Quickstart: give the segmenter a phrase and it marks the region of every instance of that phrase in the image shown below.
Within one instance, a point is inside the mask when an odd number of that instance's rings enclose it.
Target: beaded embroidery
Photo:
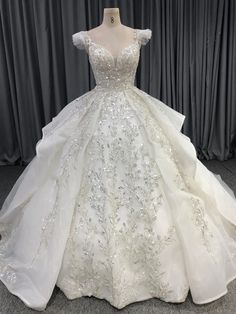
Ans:
[[[149,29],[141,30],[143,29],[134,29],[134,41],[120,51],[116,59],[106,47],[92,41],[87,31],[81,31],[73,35],[73,43],[80,49],[84,49],[88,52],[89,59],[96,81],[96,90],[106,91],[107,89],[112,90],[112,89],[121,90],[131,88],[134,84],[135,74],[139,59],[141,45],[145,45],[151,37],[151,30]]]
[[[25,268],[36,267],[51,248],[50,244],[63,220],[70,216],[70,222],[66,225],[69,232],[63,254],[57,284],[70,299],[85,295],[105,298],[118,308],[143,298],[145,292],[149,297],[154,296],[168,301],[183,302],[189,290],[188,275],[185,270],[194,266],[184,257],[190,253],[186,244],[194,245],[202,252],[203,263],[219,263],[217,244],[218,239],[213,232],[210,217],[206,211],[207,207],[202,199],[192,193],[191,188],[192,180],[185,174],[174,144],[160,121],[168,118],[163,107],[157,105],[154,111],[151,96],[138,92],[133,83],[140,55],[141,45],[145,45],[151,37],[151,30],[134,29],[134,42],[122,49],[116,58],[104,47],[91,41],[84,30],[71,37],[76,47],[87,51],[96,81],[95,88],[70,103],[47,125],[43,129],[43,139],[37,143],[37,157],[47,157],[50,149],[55,150],[59,165],[48,179],[53,181],[53,197],[48,200],[48,209],[45,215],[40,216],[39,241],[25,264]],[[17,236],[26,203],[22,203],[18,210],[19,215],[13,224],[1,224],[0,259],[5,253],[11,252],[11,239]],[[18,278],[13,264],[0,262],[0,277],[12,287],[18,284]],[[185,205],[171,203],[171,195],[178,195]],[[182,222],[186,224],[188,230],[193,231],[193,236],[182,233]],[[178,290],[173,269],[178,271]],[[173,261],[166,263],[173,256]]]

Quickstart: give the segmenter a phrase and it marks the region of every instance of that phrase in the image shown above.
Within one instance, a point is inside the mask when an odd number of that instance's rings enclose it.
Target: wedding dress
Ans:
[[[73,43],[77,48],[86,50],[96,81],[95,87],[70,103],[42,129],[43,135],[36,145],[36,155],[21,174],[5,201],[0,212],[0,278],[11,293],[17,296],[28,306],[37,310],[45,309],[55,286],[59,287],[70,300],[85,295],[105,299],[118,309],[130,303],[156,297],[167,302],[184,302],[190,290],[194,304],[208,303],[227,293],[227,284],[236,277],[236,200],[233,190],[222,180],[221,176],[208,170],[197,158],[195,149],[189,138],[180,131],[186,117],[135,86],[134,79],[140,55],[140,48],[148,42],[153,32],[149,29],[134,29],[134,41],[120,51],[116,58],[110,51],[92,40],[87,31],[81,31],[72,35]]]

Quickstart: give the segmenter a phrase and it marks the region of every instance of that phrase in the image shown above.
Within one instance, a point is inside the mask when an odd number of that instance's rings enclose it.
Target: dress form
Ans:
[[[104,8],[104,11],[102,24],[97,27],[92,29],[87,32],[92,41],[100,45],[109,50],[112,55],[116,58],[119,53],[119,51],[130,44],[134,41],[134,32],[133,28],[131,28],[122,24],[120,18],[119,8]]]

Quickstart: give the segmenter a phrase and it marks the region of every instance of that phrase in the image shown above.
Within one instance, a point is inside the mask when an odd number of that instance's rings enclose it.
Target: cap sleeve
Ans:
[[[142,45],[146,45],[152,36],[152,30],[150,29],[140,29],[138,32],[138,39],[140,44]]]
[[[79,49],[85,49],[86,47],[84,32],[85,31],[81,31],[72,35],[72,39],[73,45],[77,47]]]

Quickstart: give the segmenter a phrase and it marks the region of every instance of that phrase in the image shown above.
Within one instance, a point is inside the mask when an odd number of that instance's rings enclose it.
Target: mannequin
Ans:
[[[119,8],[104,8],[103,21],[101,25],[92,29],[87,32],[92,41],[102,46],[108,50],[112,54],[115,59],[121,50],[130,44],[134,43],[134,29],[129,27],[122,24],[120,20]]]

